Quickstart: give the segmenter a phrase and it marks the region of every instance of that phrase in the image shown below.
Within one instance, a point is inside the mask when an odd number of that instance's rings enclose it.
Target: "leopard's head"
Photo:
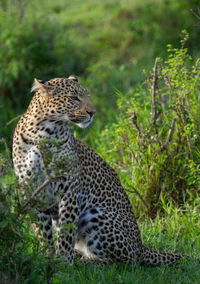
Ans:
[[[94,114],[95,110],[91,103],[89,99],[89,93],[84,87],[80,85],[76,76],[72,75],[67,78],[56,78],[45,82],[35,78],[31,91],[36,92],[36,96],[43,97],[45,108],[44,107],[45,114],[48,118],[53,119],[72,122],[82,128],[89,126],[93,119]]]

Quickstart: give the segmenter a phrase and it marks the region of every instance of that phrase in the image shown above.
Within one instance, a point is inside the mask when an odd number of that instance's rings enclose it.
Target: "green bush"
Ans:
[[[10,153],[7,146],[4,154],[0,154],[0,275],[1,283],[45,283],[51,273],[51,264],[55,265],[58,261],[50,259],[46,254],[45,247],[41,248],[38,240],[31,227],[31,220],[33,219],[30,214],[31,206],[28,206],[26,212],[24,209],[25,202],[22,198],[21,189],[20,189],[12,168]],[[0,140],[0,143],[6,145],[5,142]]]
[[[160,59],[156,60],[153,72],[147,82],[147,90],[143,89],[134,90],[124,95],[120,93],[118,103],[119,110],[118,123],[114,124],[103,131],[99,148],[99,153],[120,172],[123,185],[133,193],[130,197],[139,211],[146,209],[149,215],[154,216],[156,212],[162,208],[162,202],[172,199],[176,205],[180,205],[187,201],[194,198],[199,194],[200,186],[200,158],[199,153],[200,137],[199,120],[200,122],[199,103],[199,90],[200,60],[193,61],[187,53],[187,49],[184,46],[187,36],[181,41],[182,47],[178,49],[168,46],[169,57],[164,61]]]

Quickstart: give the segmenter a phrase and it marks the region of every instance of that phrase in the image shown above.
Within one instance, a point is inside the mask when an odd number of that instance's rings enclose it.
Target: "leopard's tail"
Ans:
[[[140,263],[146,265],[154,266],[158,266],[163,264],[166,265],[170,265],[181,259],[188,258],[187,256],[180,255],[178,254],[168,253],[151,249],[147,248],[148,247],[143,246],[142,253],[140,257]]]

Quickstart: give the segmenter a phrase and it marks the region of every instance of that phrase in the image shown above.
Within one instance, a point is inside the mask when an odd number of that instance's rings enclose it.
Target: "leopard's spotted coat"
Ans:
[[[54,247],[52,232],[52,220],[56,223],[58,230],[57,253],[65,255],[69,264],[73,264],[75,248],[89,257],[95,257],[104,261],[115,261],[133,263],[141,263],[155,265],[172,263],[179,259],[179,255],[155,251],[147,248],[142,244],[140,234],[131,205],[115,171],[99,156],[90,148],[74,137],[70,128],[70,121],[81,127],[87,127],[91,122],[95,111],[89,100],[89,94],[79,83],[75,75],[68,78],[57,78],[45,82],[35,79],[32,90],[35,94],[26,112],[20,119],[15,130],[13,145],[13,159],[15,171],[24,187],[28,184],[28,178],[35,187],[39,185],[46,179],[47,170],[44,166],[39,145],[40,141],[45,137],[53,156],[53,162],[46,166],[50,176],[55,174],[51,169],[51,165],[62,158],[66,159],[66,165],[60,177],[46,186],[42,197],[46,202],[45,209],[37,208],[38,222],[41,226],[43,240],[47,240],[50,246]],[[63,228],[68,224],[72,224],[67,233]],[[70,172],[69,163],[74,172]],[[58,149],[55,144],[59,144]]]

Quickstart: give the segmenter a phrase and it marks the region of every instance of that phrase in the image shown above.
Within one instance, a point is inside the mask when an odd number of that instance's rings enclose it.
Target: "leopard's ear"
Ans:
[[[74,80],[72,81],[78,82],[78,78],[74,75],[70,75],[68,78],[70,80]]]
[[[32,86],[31,91],[32,92],[40,91],[40,94],[44,96],[52,94],[54,89],[52,86],[46,85],[45,86],[45,81],[39,80],[35,78]]]

